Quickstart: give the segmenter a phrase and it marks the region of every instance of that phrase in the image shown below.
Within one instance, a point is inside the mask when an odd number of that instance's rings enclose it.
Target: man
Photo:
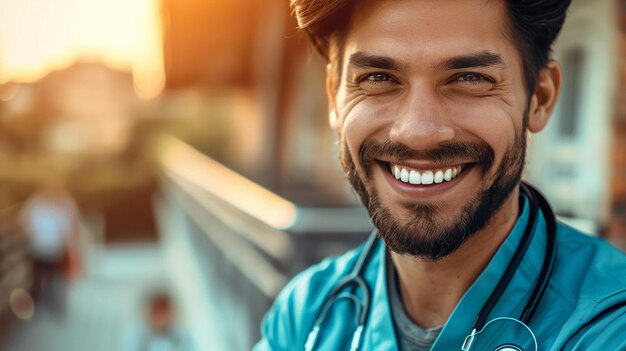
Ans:
[[[586,236],[560,223],[551,231],[552,215],[543,207],[536,213],[538,194],[520,192],[520,181],[524,166],[527,135],[544,129],[555,105],[561,83],[560,65],[549,58],[550,48],[562,25],[570,0],[292,0],[299,25],[307,31],[319,52],[328,59],[327,81],[331,126],[338,132],[341,144],[340,158],[348,179],[362,200],[382,241],[374,242],[369,257],[363,247],[313,267],[297,276],[281,293],[263,321],[263,337],[255,350],[557,350],[626,350],[626,257],[606,243]],[[363,261],[359,274],[365,282],[332,292]]]

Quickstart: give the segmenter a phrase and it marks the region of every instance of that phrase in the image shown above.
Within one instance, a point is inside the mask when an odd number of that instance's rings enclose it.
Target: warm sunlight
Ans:
[[[149,98],[157,95],[163,87],[164,81],[160,11],[158,0],[30,0],[21,1],[0,0],[0,84],[10,81],[30,82],[39,79],[51,71],[64,68],[79,60],[98,60],[114,68],[133,71],[136,92],[140,97]]]

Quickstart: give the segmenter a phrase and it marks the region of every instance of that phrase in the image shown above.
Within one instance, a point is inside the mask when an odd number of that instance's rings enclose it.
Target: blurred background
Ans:
[[[345,182],[337,158],[336,137],[327,125],[324,64],[295,29],[286,0],[131,0],[0,0],[0,350],[140,350],[143,344],[176,345],[189,350],[249,350],[258,338],[260,320],[278,292],[295,273],[328,255],[340,253],[362,241],[370,229],[367,216]],[[553,55],[563,64],[565,82],[560,101],[549,127],[531,141],[526,177],[546,194],[563,220],[626,250],[626,0],[575,0]]]

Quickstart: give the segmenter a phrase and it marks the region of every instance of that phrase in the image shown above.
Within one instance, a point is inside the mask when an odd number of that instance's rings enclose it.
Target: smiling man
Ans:
[[[562,75],[558,63],[549,59],[550,48],[562,25],[570,0],[291,0],[300,27],[307,31],[319,52],[328,60],[327,81],[330,121],[340,138],[340,159],[348,179],[371,216],[376,232],[365,245],[338,258],[331,258],[301,273],[284,289],[265,318],[258,350],[626,350],[626,257],[608,245],[555,221],[548,204],[532,187],[521,184],[528,135],[544,129],[557,100]]]

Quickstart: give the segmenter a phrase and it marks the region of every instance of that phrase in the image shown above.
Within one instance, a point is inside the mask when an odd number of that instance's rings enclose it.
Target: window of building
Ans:
[[[584,51],[579,47],[568,50],[563,57],[562,64],[564,76],[560,116],[558,126],[558,130],[560,135],[566,138],[575,138],[579,130],[580,124],[582,90],[582,83],[584,75],[585,57]]]

